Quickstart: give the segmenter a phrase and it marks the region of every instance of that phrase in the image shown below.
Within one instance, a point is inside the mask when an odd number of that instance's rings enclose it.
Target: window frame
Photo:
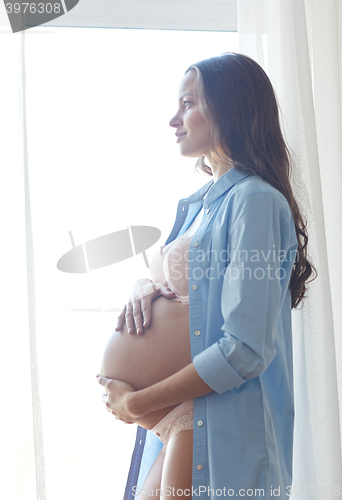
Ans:
[[[237,31],[237,0],[104,0],[80,0],[77,5],[64,15],[44,24],[44,26],[65,27],[84,27],[152,29],[157,30],[222,31]]]

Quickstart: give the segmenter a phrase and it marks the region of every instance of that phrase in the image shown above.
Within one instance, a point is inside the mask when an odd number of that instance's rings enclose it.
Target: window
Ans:
[[[188,196],[211,178],[194,174],[195,160],[179,156],[173,130],[167,123],[176,110],[179,83],[186,68],[193,62],[227,51],[238,51],[237,33],[219,32],[134,29],[95,29],[42,27],[26,32],[27,105],[29,165],[35,257],[40,388],[41,392],[48,500],[122,498],[137,426],[117,422],[104,408],[100,396],[102,392],[95,379],[106,339],[115,327],[118,312],[109,310],[122,308],[136,279],[150,276],[142,255],[86,273],[65,273],[57,270],[57,260],[72,247],[71,237],[77,246],[97,237],[136,225],[156,226],[163,234],[158,243],[145,252],[149,259],[172,230],[178,199]]]
[[[78,27],[124,28],[147,29],[199,30],[212,31],[237,31],[237,0],[116,0],[80,0],[77,4],[77,0],[63,0],[70,10],[64,15],[46,24],[51,26]],[[76,4],[74,8],[71,7]]]

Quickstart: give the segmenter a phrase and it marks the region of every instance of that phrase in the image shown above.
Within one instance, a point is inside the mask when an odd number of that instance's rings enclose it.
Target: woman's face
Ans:
[[[209,126],[200,113],[198,105],[198,100],[196,82],[197,76],[196,71],[191,70],[184,75],[179,90],[179,96],[178,109],[176,114],[169,122],[170,126],[176,128],[177,142],[182,156],[193,157],[206,156],[210,150],[212,142]]]

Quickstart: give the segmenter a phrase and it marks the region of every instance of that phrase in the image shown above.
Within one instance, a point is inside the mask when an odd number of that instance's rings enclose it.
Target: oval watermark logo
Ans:
[[[79,2],[79,0],[53,0],[49,1],[45,0],[41,1],[24,1],[4,0],[4,3],[11,27],[13,33],[22,31],[42,25],[64,15],[75,7]]]

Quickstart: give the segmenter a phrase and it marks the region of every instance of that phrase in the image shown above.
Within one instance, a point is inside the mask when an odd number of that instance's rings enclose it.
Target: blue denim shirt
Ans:
[[[194,194],[179,201],[174,226],[165,244],[169,243],[185,232],[203,207],[203,219],[192,239],[189,252],[189,294],[190,334],[192,360],[199,376],[215,391],[194,400],[193,461],[193,488],[190,499],[247,496],[251,498],[288,499],[292,478],[292,459],[294,412],[290,279],[298,245],[291,211],[285,197],[261,177],[235,167],[224,174],[215,182],[211,180]],[[141,486],[162,445],[154,434],[138,427],[137,439],[124,499],[133,497],[133,485]]]

